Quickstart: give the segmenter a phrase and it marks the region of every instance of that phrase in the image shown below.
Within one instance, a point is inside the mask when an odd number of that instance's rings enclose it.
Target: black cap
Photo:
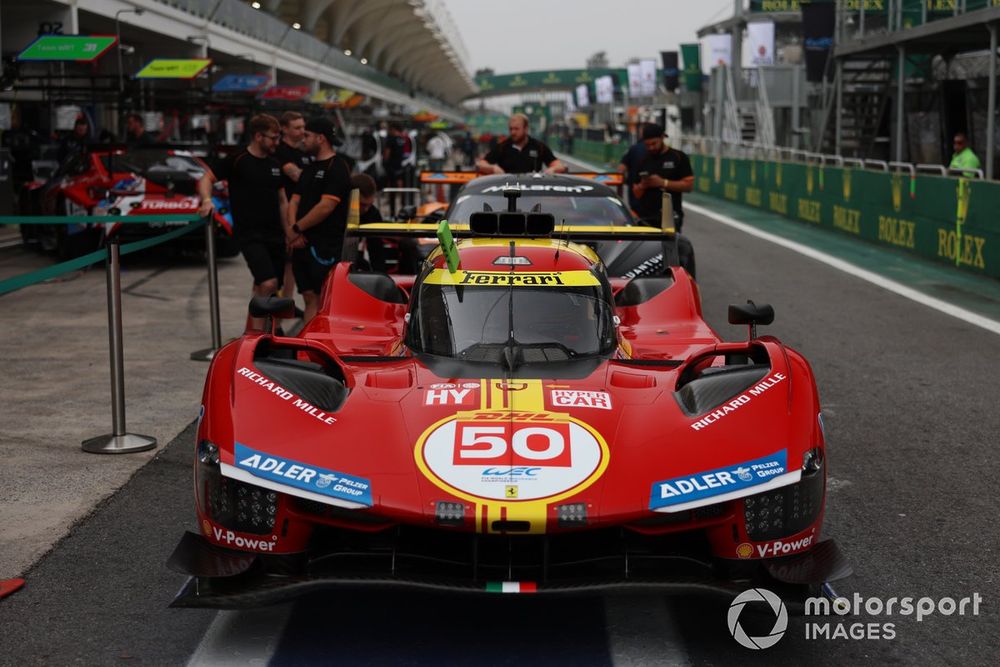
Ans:
[[[334,124],[329,118],[322,116],[318,116],[309,119],[306,123],[305,130],[317,134],[319,134],[326,137],[331,146],[340,146],[343,142],[337,135]]]
[[[643,128],[641,137],[643,141],[650,139],[660,138],[666,135],[663,127],[654,123],[648,123]]]

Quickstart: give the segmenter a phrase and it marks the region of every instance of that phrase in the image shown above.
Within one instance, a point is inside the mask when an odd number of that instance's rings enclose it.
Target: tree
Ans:
[[[491,77],[495,75],[495,71],[491,68],[482,68],[475,71],[474,76],[475,78],[486,77]]]
[[[586,60],[586,65],[587,69],[608,68],[609,65],[606,51],[600,51],[595,53]]]

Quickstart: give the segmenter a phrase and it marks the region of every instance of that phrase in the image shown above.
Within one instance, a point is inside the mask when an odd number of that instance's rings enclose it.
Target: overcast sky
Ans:
[[[469,71],[491,66],[498,74],[533,70],[583,68],[588,57],[597,51],[606,50],[610,66],[623,66],[630,57],[655,57],[659,62],[659,51],[676,50],[680,43],[697,42],[696,31],[701,26],[732,15],[734,0],[444,0],[461,34],[470,57]]]

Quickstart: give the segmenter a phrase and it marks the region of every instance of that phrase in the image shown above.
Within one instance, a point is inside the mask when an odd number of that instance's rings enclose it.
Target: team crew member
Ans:
[[[276,151],[275,156],[281,166],[282,176],[282,184],[286,197],[291,200],[303,169],[309,164],[310,158],[302,147],[305,129],[305,119],[301,113],[294,111],[286,111],[281,115],[280,120],[282,138]],[[282,294],[289,297],[294,297],[295,282],[291,259],[291,252],[286,259]]]
[[[128,148],[140,148],[149,146],[155,143],[155,139],[150,134],[146,132],[142,117],[138,114],[133,112],[126,115],[126,139],[125,143]]]
[[[389,125],[383,152],[383,162],[386,171],[388,188],[402,188],[404,184],[404,166],[407,138],[401,125],[394,122]],[[391,193],[390,200],[390,213],[395,214],[398,193]]]
[[[629,147],[629,148],[622,157],[618,166],[617,171],[625,176],[625,182],[628,187],[628,196],[630,209],[636,210],[638,205],[638,201],[631,187],[638,184],[640,180],[639,173],[642,162],[647,158],[647,153],[645,145],[641,139]],[[640,126],[640,137],[641,131],[646,125]]]
[[[359,191],[359,202],[360,224],[383,223],[384,219],[380,211],[374,204],[377,192],[376,184],[373,178],[366,173],[351,175],[351,187]],[[419,251],[414,240],[407,238],[397,238],[396,243],[398,249],[397,272],[406,275],[416,274],[420,260]],[[382,238],[374,237],[369,237],[365,240],[368,253],[369,266],[371,270],[385,272],[388,268],[384,242]]]
[[[639,182],[631,187],[637,201],[636,214],[648,224],[660,225],[662,206],[662,191],[668,191],[672,196],[672,203],[676,228],[680,233],[683,222],[682,193],[692,191],[694,186],[694,178],[688,155],[667,145],[663,128],[656,124],[647,124],[643,129],[642,138],[647,154],[638,170]]]
[[[302,173],[287,214],[287,241],[293,251],[293,269],[299,290],[305,301],[304,323],[310,321],[317,311],[320,293],[327,274],[337,261],[342,249],[350,201],[351,180],[349,164],[335,152],[334,146],[339,144],[332,122],[323,116],[308,120],[305,126],[304,150],[314,158]]]
[[[198,215],[207,216],[212,212],[212,185],[218,180],[228,180],[228,190],[236,237],[245,260],[253,276],[253,293],[258,296],[269,296],[275,294],[281,286],[286,254],[284,220],[288,201],[281,186],[281,167],[273,157],[280,138],[278,121],[270,115],[262,114],[251,118],[248,127],[251,141],[245,148],[228,156],[206,172],[197,184],[201,202]],[[259,328],[263,320],[255,320],[254,325]]]
[[[529,120],[526,115],[518,113],[511,116],[509,123],[509,136],[507,140],[500,143],[476,163],[480,174],[525,173],[541,171],[548,173],[566,172],[567,168],[554,155],[547,145],[528,135]]]
[[[305,131],[305,119],[301,113],[294,111],[286,111],[280,116],[281,133],[282,137],[275,153],[275,157],[281,166],[281,180],[286,196],[290,201],[303,170],[308,165],[310,160],[308,155],[303,149],[303,142]]]

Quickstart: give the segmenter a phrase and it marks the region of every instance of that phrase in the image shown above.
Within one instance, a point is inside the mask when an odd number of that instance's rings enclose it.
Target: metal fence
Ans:
[[[905,171],[913,175],[918,172],[925,173],[935,173],[942,176],[955,175],[969,178],[984,179],[983,169],[954,169],[940,165],[853,158],[821,153],[781,146],[770,146],[758,143],[738,142],[728,142],[711,137],[695,135],[685,135],[681,140],[681,149],[688,153],[727,158],[764,160],[843,167],[845,166],[887,172]]]

